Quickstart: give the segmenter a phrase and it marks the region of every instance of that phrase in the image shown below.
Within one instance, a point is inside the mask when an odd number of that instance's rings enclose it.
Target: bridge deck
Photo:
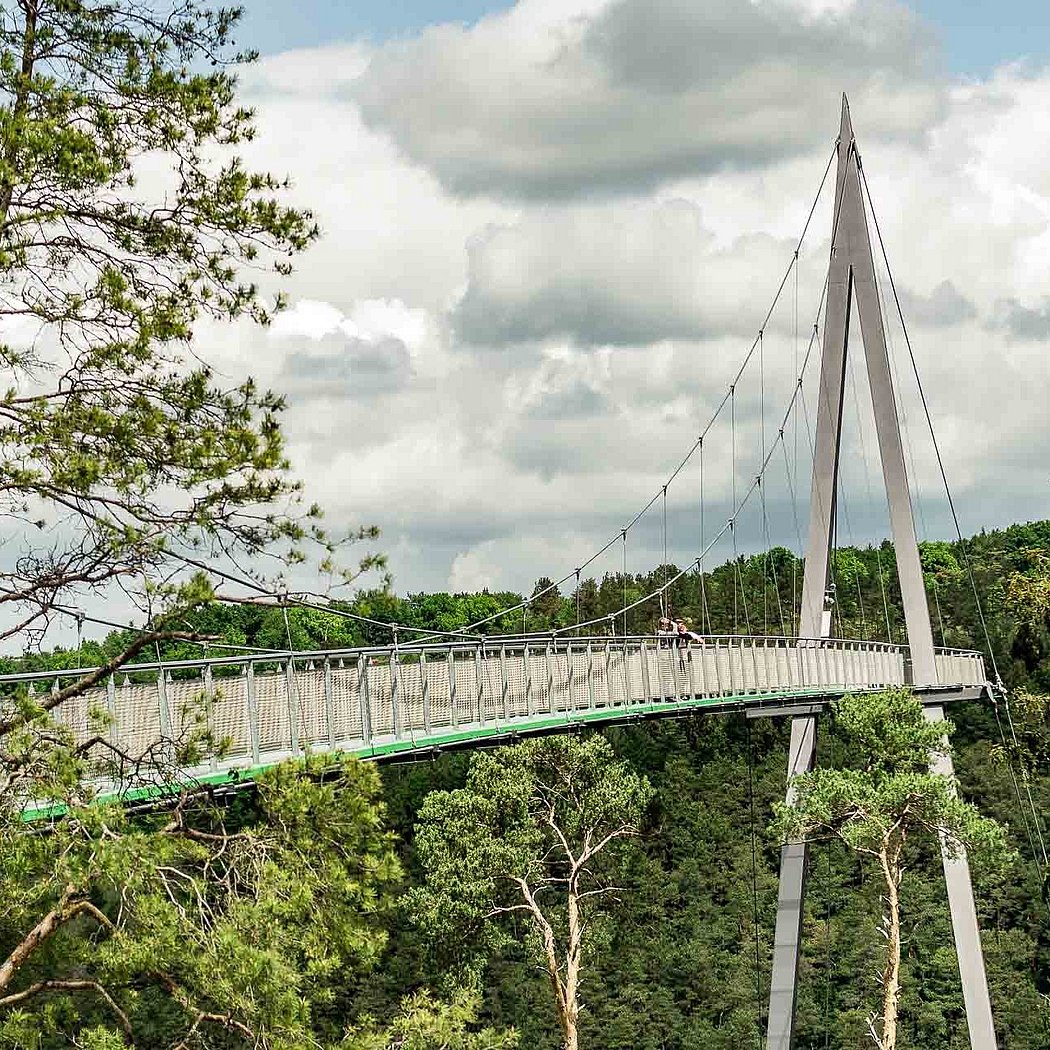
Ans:
[[[907,648],[878,642],[720,636],[705,638],[686,648],[665,647],[652,637],[537,640],[494,639],[485,642],[238,657],[130,665],[105,684],[61,705],[58,716],[80,742],[102,734],[129,756],[166,750],[204,724],[226,745],[204,765],[182,771],[189,777],[208,783],[238,783],[283,760],[308,753],[339,752],[380,759],[483,743],[518,734],[555,731],[569,726],[678,715],[691,711],[720,711],[789,706],[907,682]],[[987,681],[981,654],[958,650],[937,651],[938,682],[927,684],[940,703],[952,692],[980,689]],[[25,686],[37,694],[67,684],[78,672],[0,676],[0,687]],[[120,794],[129,801],[165,793],[164,785],[129,785]],[[111,793],[116,785],[98,784],[103,793]]]

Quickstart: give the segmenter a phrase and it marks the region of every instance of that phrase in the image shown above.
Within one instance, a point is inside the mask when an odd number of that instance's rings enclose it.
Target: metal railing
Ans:
[[[280,654],[268,653],[128,665],[98,687],[63,703],[56,715],[82,741],[101,732],[128,754],[140,754],[203,723],[226,746],[207,763],[210,771],[265,765],[310,751],[366,751],[379,745],[427,746],[437,740],[527,726],[538,720],[616,712],[659,702],[717,698],[845,692],[907,683],[907,648],[878,641],[710,635],[681,648],[672,640],[647,636],[610,638],[500,638],[471,642]],[[987,681],[982,656],[974,651],[939,649],[936,662],[938,686],[981,686]],[[0,675],[0,690],[27,689],[37,695],[75,680],[84,669]]]

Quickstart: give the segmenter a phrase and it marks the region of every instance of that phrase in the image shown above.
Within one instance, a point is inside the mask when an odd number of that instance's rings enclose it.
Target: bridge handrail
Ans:
[[[532,633],[524,635],[503,635],[459,642],[419,642],[313,650],[264,650],[188,659],[152,661],[125,664],[115,670],[112,675],[132,675],[157,672],[292,662],[296,663],[356,659],[363,657],[385,659],[395,652],[407,655],[466,652],[554,648],[562,650],[581,645],[620,646],[638,643],[674,643],[676,638],[651,634],[569,636]],[[885,641],[849,638],[820,638],[778,635],[704,634],[690,642],[698,648],[708,644],[737,643],[773,643],[790,647],[835,648],[862,646],[871,651],[907,654],[910,646]],[[49,682],[80,677],[98,671],[97,665],[74,668],[51,668],[0,674],[0,685],[37,682]],[[960,648],[937,647],[936,656],[979,658],[983,656],[980,651]]]

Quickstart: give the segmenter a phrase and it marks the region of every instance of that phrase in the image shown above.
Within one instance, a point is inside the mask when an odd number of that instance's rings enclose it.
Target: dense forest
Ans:
[[[602,735],[617,757],[650,785],[638,831],[617,853],[616,893],[602,898],[593,911],[582,970],[580,1045],[608,1050],[716,1050],[761,1045],[776,897],[778,844],[766,830],[784,786],[786,726],[778,721],[695,715],[686,719],[607,729]],[[979,534],[962,544],[925,544],[922,551],[937,643],[984,648],[985,626],[1010,697],[1018,738],[1015,747],[989,703],[954,705],[956,761],[964,796],[1008,826],[1020,859],[1007,870],[974,871],[988,968],[1002,1047],[1023,1050],[1050,1047],[1050,897],[1031,811],[1021,808],[1013,775],[1043,821],[1050,802],[1050,722],[1041,696],[1050,686],[1050,521]],[[349,1046],[510,1046],[555,1050],[562,1044],[549,987],[525,921],[510,913],[499,937],[465,935],[460,928],[421,925],[416,897],[426,878],[417,845],[428,798],[464,787],[476,758],[457,753],[417,764],[384,766],[370,796],[394,838],[367,840],[379,866],[388,865],[368,920],[374,940],[325,969],[312,994],[315,1027],[357,1032]],[[798,1020],[798,1047],[844,1050],[872,1045],[864,1023],[876,994],[880,944],[879,884],[841,844],[820,843],[811,850]],[[371,592],[329,610],[207,604],[186,621],[219,644],[304,649],[390,643],[389,630],[342,616],[343,612],[435,630],[452,631],[522,602],[518,594],[411,595]],[[926,842],[906,872],[900,1046],[963,1048],[968,1042],[938,854]],[[778,549],[682,577],[667,594],[667,608],[705,631],[790,633],[802,568],[789,551]],[[902,620],[891,544],[835,552],[835,634],[900,638]],[[579,590],[562,595],[545,580],[538,581],[523,625],[531,632],[607,616],[677,573],[671,565],[643,575],[582,581]],[[115,632],[100,643],[8,660],[5,667],[89,665],[126,646],[133,632]],[[285,782],[282,795],[238,796],[234,820],[267,825],[295,795]],[[369,1044],[368,1033],[411,995],[407,1005],[429,1018],[410,1039],[383,1033]],[[656,598],[628,614],[628,631],[650,632],[662,608]],[[818,763],[835,764],[842,744],[832,718],[820,737]],[[7,1045],[66,1045],[46,1037],[20,1043],[26,1029],[6,1027]],[[488,622],[490,632],[522,630],[522,612]],[[201,643],[169,642],[164,657],[199,654]],[[223,1032],[224,1042],[199,1045],[240,1046],[235,1033]],[[51,1032],[64,1029],[52,1013]]]

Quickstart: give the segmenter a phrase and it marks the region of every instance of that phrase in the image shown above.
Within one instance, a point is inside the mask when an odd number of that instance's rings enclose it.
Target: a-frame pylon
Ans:
[[[912,681],[915,686],[933,685],[937,681],[931,625],[914,524],[904,454],[861,183],[860,164],[845,95],[842,106],[833,224],[814,453],[809,530],[799,629],[800,638],[818,638],[828,635],[830,619],[829,566],[834,527],[845,376],[851,307],[856,302],[872,399],[910,651]],[[789,843],[782,847],[779,893],[770,995],[766,1050],[792,1050],[807,854],[805,843]],[[942,851],[947,888],[972,1050],[995,1050],[996,1043],[969,870],[965,855],[954,859]],[[812,768],[816,741],[816,716],[798,716],[791,721],[787,798],[792,801],[791,778]],[[936,771],[952,775],[951,758],[942,758],[933,765]],[[942,707],[926,706],[928,719],[943,719]]]

